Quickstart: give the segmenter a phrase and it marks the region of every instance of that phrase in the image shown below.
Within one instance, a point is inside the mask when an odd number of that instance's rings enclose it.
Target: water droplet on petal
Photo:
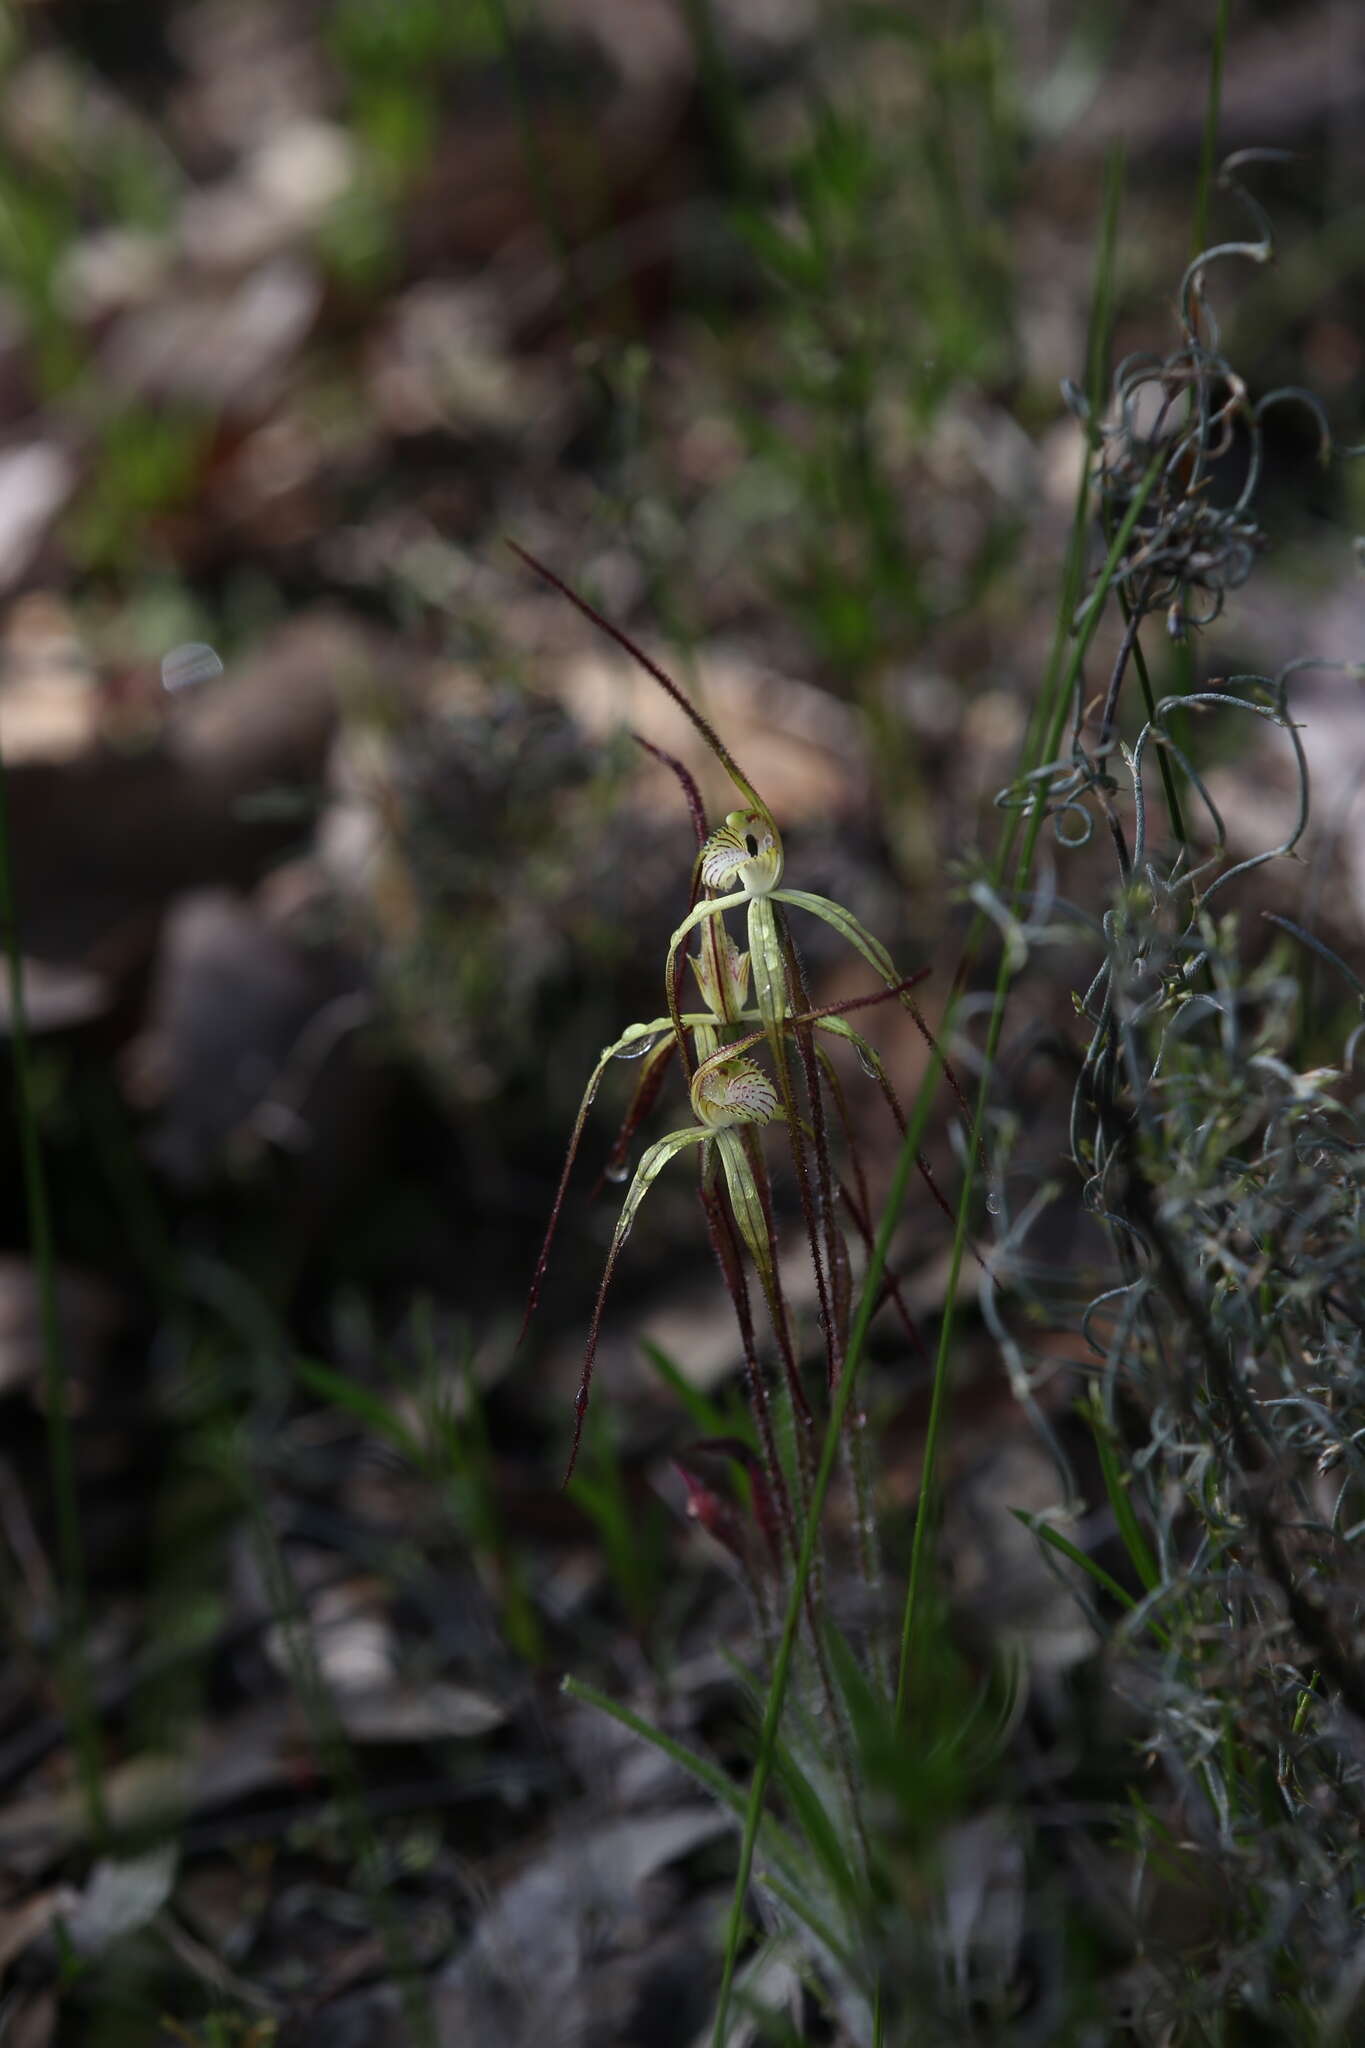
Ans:
[[[634,1060],[642,1057],[652,1050],[659,1042],[662,1034],[653,1033],[644,1035],[619,1048],[613,1056],[619,1060]]]
[[[224,664],[213,648],[205,643],[187,643],[173,649],[162,658],[161,669],[163,688],[171,694],[202,685],[224,673]]]
[[[604,1178],[613,1183],[622,1183],[628,1178],[630,1171],[630,1165],[627,1158],[609,1160],[603,1169]]]

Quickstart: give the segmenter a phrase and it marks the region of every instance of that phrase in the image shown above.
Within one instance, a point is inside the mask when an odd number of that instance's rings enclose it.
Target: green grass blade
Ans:
[[[1091,1557],[1050,1524],[1022,1510],[1012,1509],[1014,1517],[1049,1547],[1084,1571],[1095,1584],[1114,1598],[1130,1613],[1140,1604],[1120,1583]],[[1159,1642],[1166,1646],[1170,1639],[1167,1631],[1149,1617],[1148,1625]]]
[[[1092,1411],[1087,1417],[1100,1462],[1106,1491],[1124,1546],[1136,1572],[1145,1588],[1152,1592],[1161,1582],[1161,1574],[1137,1519],[1119,1462],[1113,1436],[1103,1416]]]
[[[1210,55],[1209,81],[1207,93],[1192,238],[1192,255],[1197,256],[1208,244],[1209,203],[1218,145],[1218,134],[1221,112],[1222,83],[1229,14],[1229,0],[1219,0]]]
[[[343,1410],[397,1450],[415,1466],[421,1468],[426,1462],[423,1447],[413,1431],[380,1395],[318,1361],[300,1358],[295,1361],[299,1380],[320,1398]]]
[[[585,1682],[568,1675],[562,1682],[562,1690],[569,1696],[604,1713],[657,1750],[697,1782],[742,1824],[747,1812],[744,1795],[716,1764],[665,1734],[636,1713]],[[805,1862],[800,1846],[769,1816],[764,1823],[764,1851],[770,1863],[780,1865],[785,1875],[778,1877],[770,1866],[762,1882],[823,1945],[844,1970],[853,1970],[852,1957],[798,1892]]]
[[[658,1344],[648,1339],[640,1339],[640,1348],[653,1368],[681,1405],[703,1437],[736,1438],[757,1451],[756,1435],[749,1411],[738,1402],[727,1408],[712,1400],[689,1382],[678,1366]]]
[[[775,1753],[775,1776],[805,1837],[813,1856],[838,1897],[852,1905],[858,1897],[858,1885],[844,1848],[838,1825],[827,1810],[819,1793],[787,1744],[779,1740]]]
[[[1137,1607],[1137,1600],[1115,1578],[1079,1547],[1050,1524],[1018,1508],[1010,1510],[1015,1519],[1043,1542],[1083,1570],[1093,1581],[1130,1611]]]
[[[594,1522],[610,1571],[633,1624],[642,1637],[647,1636],[657,1615],[663,1570],[658,1524],[658,1505],[651,1495],[642,1506],[631,1492],[621,1458],[615,1428],[604,1418],[589,1443],[592,1470],[577,1467],[566,1485],[567,1496]]]

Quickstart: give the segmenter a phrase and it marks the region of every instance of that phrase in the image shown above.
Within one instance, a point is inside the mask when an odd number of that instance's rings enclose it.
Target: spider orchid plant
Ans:
[[[847,1020],[847,1013],[885,1000],[901,1000],[928,1042],[934,1044],[911,990],[922,976],[899,977],[889,954],[845,907],[823,896],[783,886],[785,850],[773,814],[713,729],[664,671],[549,570],[518,547],[517,553],[639,662],[696,727],[746,802],[708,833],[697,787],[683,765],[643,741],[678,776],[699,838],[688,911],[670,939],[665,962],[666,1014],[630,1026],[601,1053],[584,1091],[528,1300],[523,1332],[537,1304],[559,1215],[589,1111],[610,1064],[625,1057],[641,1060],[641,1075],[606,1172],[624,1179],[628,1143],[657,1097],[671,1059],[681,1062],[695,1121],[651,1143],[635,1169],[612,1236],[588,1338],[578,1392],[569,1474],[578,1456],[607,1292],[646,1193],[673,1158],[694,1147],[700,1150],[700,1189],[711,1238],[737,1309],[754,1403],[771,1468],[775,1463],[745,1286],[742,1252],[757,1273],[779,1349],[793,1409],[802,1425],[812,1421],[780,1278],[770,1180],[761,1134],[781,1124],[794,1166],[813,1267],[830,1388],[841,1372],[851,1295],[848,1246],[839,1224],[836,1192],[863,1242],[870,1242],[869,1203],[854,1147],[852,1188],[837,1180],[832,1163],[827,1094],[851,1140],[844,1096],[828,1054],[829,1041],[849,1043],[880,1088],[902,1132],[904,1116],[877,1053]],[[871,994],[821,1008],[813,1006],[787,922],[787,909],[802,910],[834,928],[873,970],[882,986]],[[689,963],[704,1009],[683,1008],[684,960]],[[725,923],[728,912],[745,912],[747,947],[738,946]],[[885,1286],[916,1346],[920,1342],[893,1278]],[[919,1166],[937,1202],[947,1208],[925,1161]],[[765,1051],[771,1073],[752,1055]],[[699,949],[685,950],[695,932]]]

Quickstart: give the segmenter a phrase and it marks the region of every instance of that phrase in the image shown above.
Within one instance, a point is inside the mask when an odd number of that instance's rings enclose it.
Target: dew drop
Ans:
[[[1001,1197],[993,1191],[986,1195],[986,1206],[988,1213],[994,1216],[999,1215],[1002,1211],[1003,1205]]]
[[[645,1035],[620,1048],[613,1056],[619,1060],[633,1060],[641,1058],[652,1050],[659,1042],[661,1034],[655,1033]]]
[[[186,643],[171,650],[162,659],[161,670],[163,688],[172,694],[210,682],[224,672],[224,664],[213,648],[205,643]]]
[[[609,1160],[603,1169],[604,1178],[613,1183],[622,1183],[628,1178],[630,1171],[630,1165],[627,1158]]]

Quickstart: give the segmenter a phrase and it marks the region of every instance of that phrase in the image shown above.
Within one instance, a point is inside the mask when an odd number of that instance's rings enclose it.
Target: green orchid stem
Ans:
[[[766,1792],[776,1755],[780,1727],[803,1608],[803,1589],[814,1563],[826,1499],[855,1391],[868,1328],[879,1299],[892,1237],[897,1226],[928,1118],[942,1056],[935,1050],[923,1078],[897,1164],[864,1279],[841,1374],[825,1429],[801,1539],[801,1546],[768,1691],[753,1778],[746,1803],[738,1869],[728,1929],[722,1980],[712,2038],[714,2048],[724,2048],[736,1967],[745,1924],[744,1905],[750,1883]]]

